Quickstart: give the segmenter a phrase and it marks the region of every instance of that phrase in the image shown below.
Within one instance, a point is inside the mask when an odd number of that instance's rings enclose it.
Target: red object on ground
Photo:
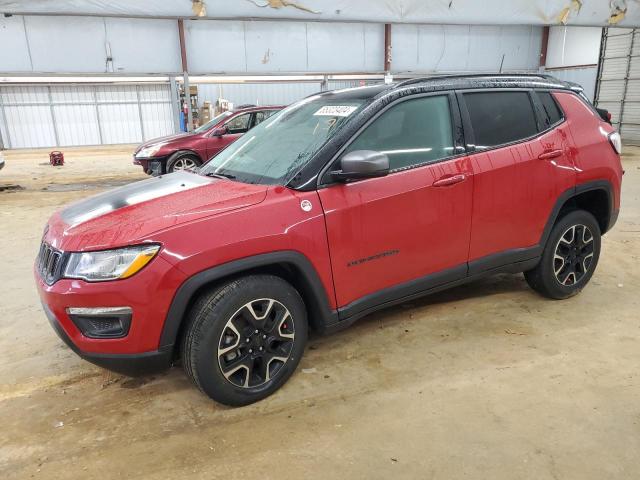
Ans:
[[[60,151],[51,151],[49,155],[49,160],[51,165],[54,166],[63,166],[64,164],[64,154]]]

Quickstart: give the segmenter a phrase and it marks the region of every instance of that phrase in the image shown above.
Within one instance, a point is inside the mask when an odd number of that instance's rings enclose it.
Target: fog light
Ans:
[[[129,307],[97,307],[93,308],[79,307],[67,308],[67,313],[76,326],[82,333],[85,337],[98,339],[111,338],[119,338],[124,337],[128,334],[131,322],[132,314],[132,309]]]

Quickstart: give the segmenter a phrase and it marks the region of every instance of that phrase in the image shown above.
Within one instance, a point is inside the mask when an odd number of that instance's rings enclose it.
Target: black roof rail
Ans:
[[[510,73],[483,73],[461,74],[438,74],[431,76],[411,78],[397,83],[393,87],[399,87],[432,80],[451,78],[465,78],[488,77],[501,77],[505,78],[514,77],[526,77],[537,78],[552,79],[557,80],[552,75],[543,73],[523,73],[514,72]]]

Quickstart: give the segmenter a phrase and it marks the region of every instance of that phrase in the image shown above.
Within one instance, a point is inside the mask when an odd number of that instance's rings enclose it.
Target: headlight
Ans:
[[[142,245],[138,246],[103,251],[71,253],[64,272],[64,277],[83,279],[89,281],[104,281],[128,278],[139,271],[152,260],[160,249],[159,245]]]
[[[139,152],[135,154],[136,159],[137,158],[150,158],[154,156],[160,149],[162,145],[163,144],[157,144],[155,145],[154,145],[142,148]]]

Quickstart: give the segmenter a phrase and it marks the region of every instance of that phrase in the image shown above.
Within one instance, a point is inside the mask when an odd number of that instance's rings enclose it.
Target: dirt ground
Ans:
[[[626,149],[622,212],[616,228],[604,238],[600,264],[589,286],[578,296],[566,301],[547,301],[529,290],[521,275],[502,275],[371,315],[342,333],[311,339],[299,370],[277,394],[249,407],[230,409],[212,402],[193,387],[179,368],[150,378],[131,379],[107,372],[78,359],[55,335],[41,310],[30,271],[46,219],[54,210],[71,201],[97,192],[106,185],[117,185],[146,177],[131,161],[131,147],[65,150],[67,165],[57,169],[47,165],[47,151],[6,152],[7,166],[0,173],[0,183],[21,184],[25,190],[0,193],[0,286],[0,478],[90,479],[221,478],[279,478],[564,479],[640,479],[640,222],[640,150]]]

